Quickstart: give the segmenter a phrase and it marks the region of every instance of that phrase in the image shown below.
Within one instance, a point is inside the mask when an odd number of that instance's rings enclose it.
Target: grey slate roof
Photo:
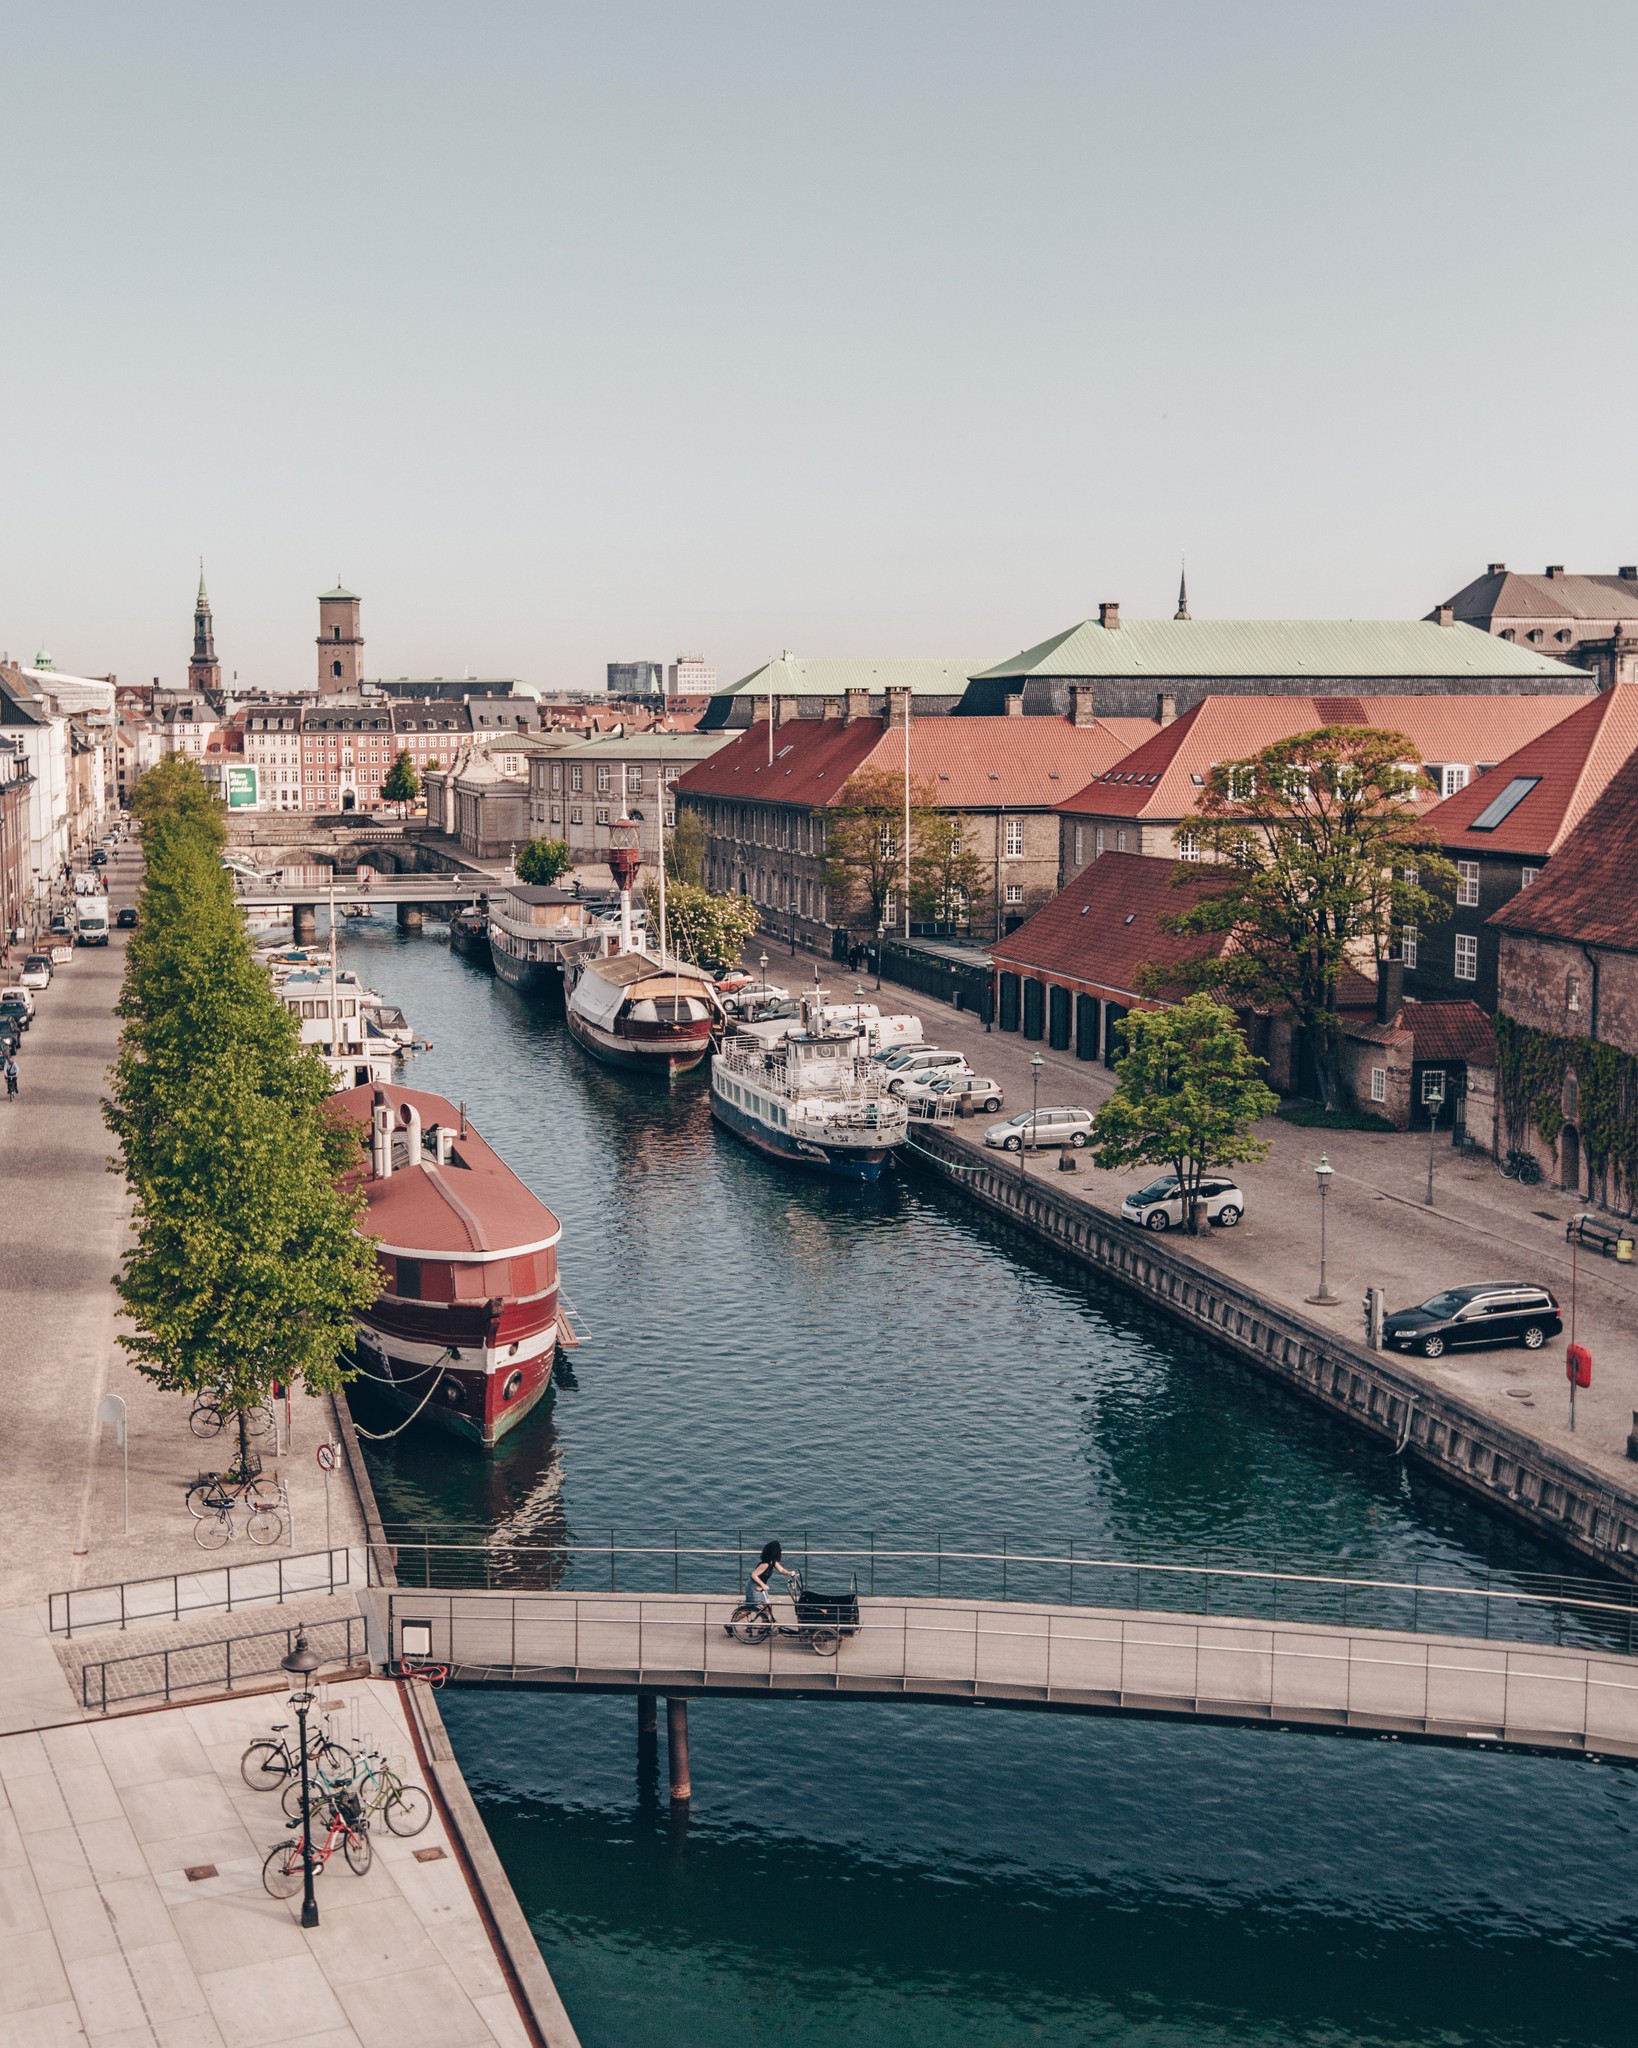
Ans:
[[[1605,620],[1638,619],[1638,578],[1619,575],[1528,575],[1497,568],[1472,581],[1448,601],[1459,621],[1483,622],[1487,626],[1492,618],[1552,618]]]

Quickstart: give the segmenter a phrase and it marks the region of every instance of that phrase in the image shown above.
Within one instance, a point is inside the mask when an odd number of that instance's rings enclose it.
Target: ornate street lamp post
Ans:
[[[1038,1053],[1031,1056],[1032,1100],[1032,1110],[1027,1143],[1021,1143],[1019,1149],[1020,1179],[1024,1179],[1026,1152],[1035,1143],[1038,1133],[1038,1101],[1040,1073],[1044,1065],[1044,1058]]]
[[[1330,1167],[1327,1155],[1323,1154],[1315,1170],[1320,1200],[1320,1258],[1318,1291],[1305,1298],[1310,1304],[1329,1306],[1338,1304],[1340,1298],[1329,1289],[1327,1279],[1326,1200],[1330,1181],[1335,1170]]]
[[[281,1661],[282,1668],[301,1681],[301,1688],[293,1693],[292,1700],[297,1716],[300,1765],[303,1890],[301,1925],[304,1929],[318,1927],[319,1918],[314,1891],[314,1876],[312,1855],[310,1766],[307,1733],[307,1716],[313,1697],[309,1682],[322,1660],[308,1645],[305,1633],[298,1631],[295,1646]]]

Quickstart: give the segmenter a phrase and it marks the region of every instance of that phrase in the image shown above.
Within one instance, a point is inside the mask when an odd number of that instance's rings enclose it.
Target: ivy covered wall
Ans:
[[[1574,1120],[1594,1195],[1605,1206],[1630,1212],[1638,1195],[1638,1059],[1598,1040],[1556,1035],[1519,1024],[1502,1013],[1495,1020],[1498,1055],[1498,1093],[1508,1146],[1522,1146],[1531,1129],[1553,1150],[1567,1121]]]

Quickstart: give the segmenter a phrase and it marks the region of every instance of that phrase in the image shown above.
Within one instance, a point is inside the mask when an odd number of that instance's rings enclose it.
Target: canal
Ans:
[[[1254,2048],[1630,2042],[1638,1999],[1638,1777],[1595,1766],[1249,1732],[927,1707],[710,1701],[692,1709],[694,1816],[679,1828],[638,1771],[630,1700],[445,1693],[443,1709],[469,1782],[587,2048]],[[1475,1576],[1567,1568],[1557,1556],[1123,1297],[1073,1274],[919,1179],[850,1192],[801,1181],[715,1131],[698,1077],[668,1095],[591,1065],[552,1015],[449,952],[439,931],[416,935],[350,926],[342,956],[435,1042],[403,1078],[468,1103],[471,1116],[563,1220],[563,1276],[588,1336],[567,1386],[489,1461],[419,1427],[369,1452],[387,1519],[503,1529],[522,1540],[840,1536],[993,1548],[1042,1544],[1253,1563],[1326,1555],[1383,1575]],[[391,1427],[359,1397],[360,1422]]]

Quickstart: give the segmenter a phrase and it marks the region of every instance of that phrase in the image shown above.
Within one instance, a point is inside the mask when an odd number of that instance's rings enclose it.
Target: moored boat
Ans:
[[[451,950],[485,965],[492,965],[487,913],[483,908],[474,906],[459,910],[450,920],[450,942]]]
[[[867,1182],[876,1180],[909,1131],[906,1105],[886,1090],[856,1022],[827,1019],[822,991],[803,1001],[800,1021],[781,1032],[769,1026],[733,1033],[711,1063],[711,1110],[714,1118],[762,1153],[833,1177]]]
[[[474,1129],[462,1110],[437,1095],[387,1086],[349,1088],[333,1104],[369,1144],[369,1160],[356,1179],[368,1206],[363,1226],[377,1242],[383,1291],[358,1324],[359,1365],[391,1405],[490,1449],[538,1403],[550,1384],[559,1326],[558,1220]]]
[[[592,905],[572,892],[554,887],[514,884],[491,900],[488,919],[489,950],[496,976],[525,993],[562,991],[566,962],[577,958],[591,942],[605,938],[611,928]]]

